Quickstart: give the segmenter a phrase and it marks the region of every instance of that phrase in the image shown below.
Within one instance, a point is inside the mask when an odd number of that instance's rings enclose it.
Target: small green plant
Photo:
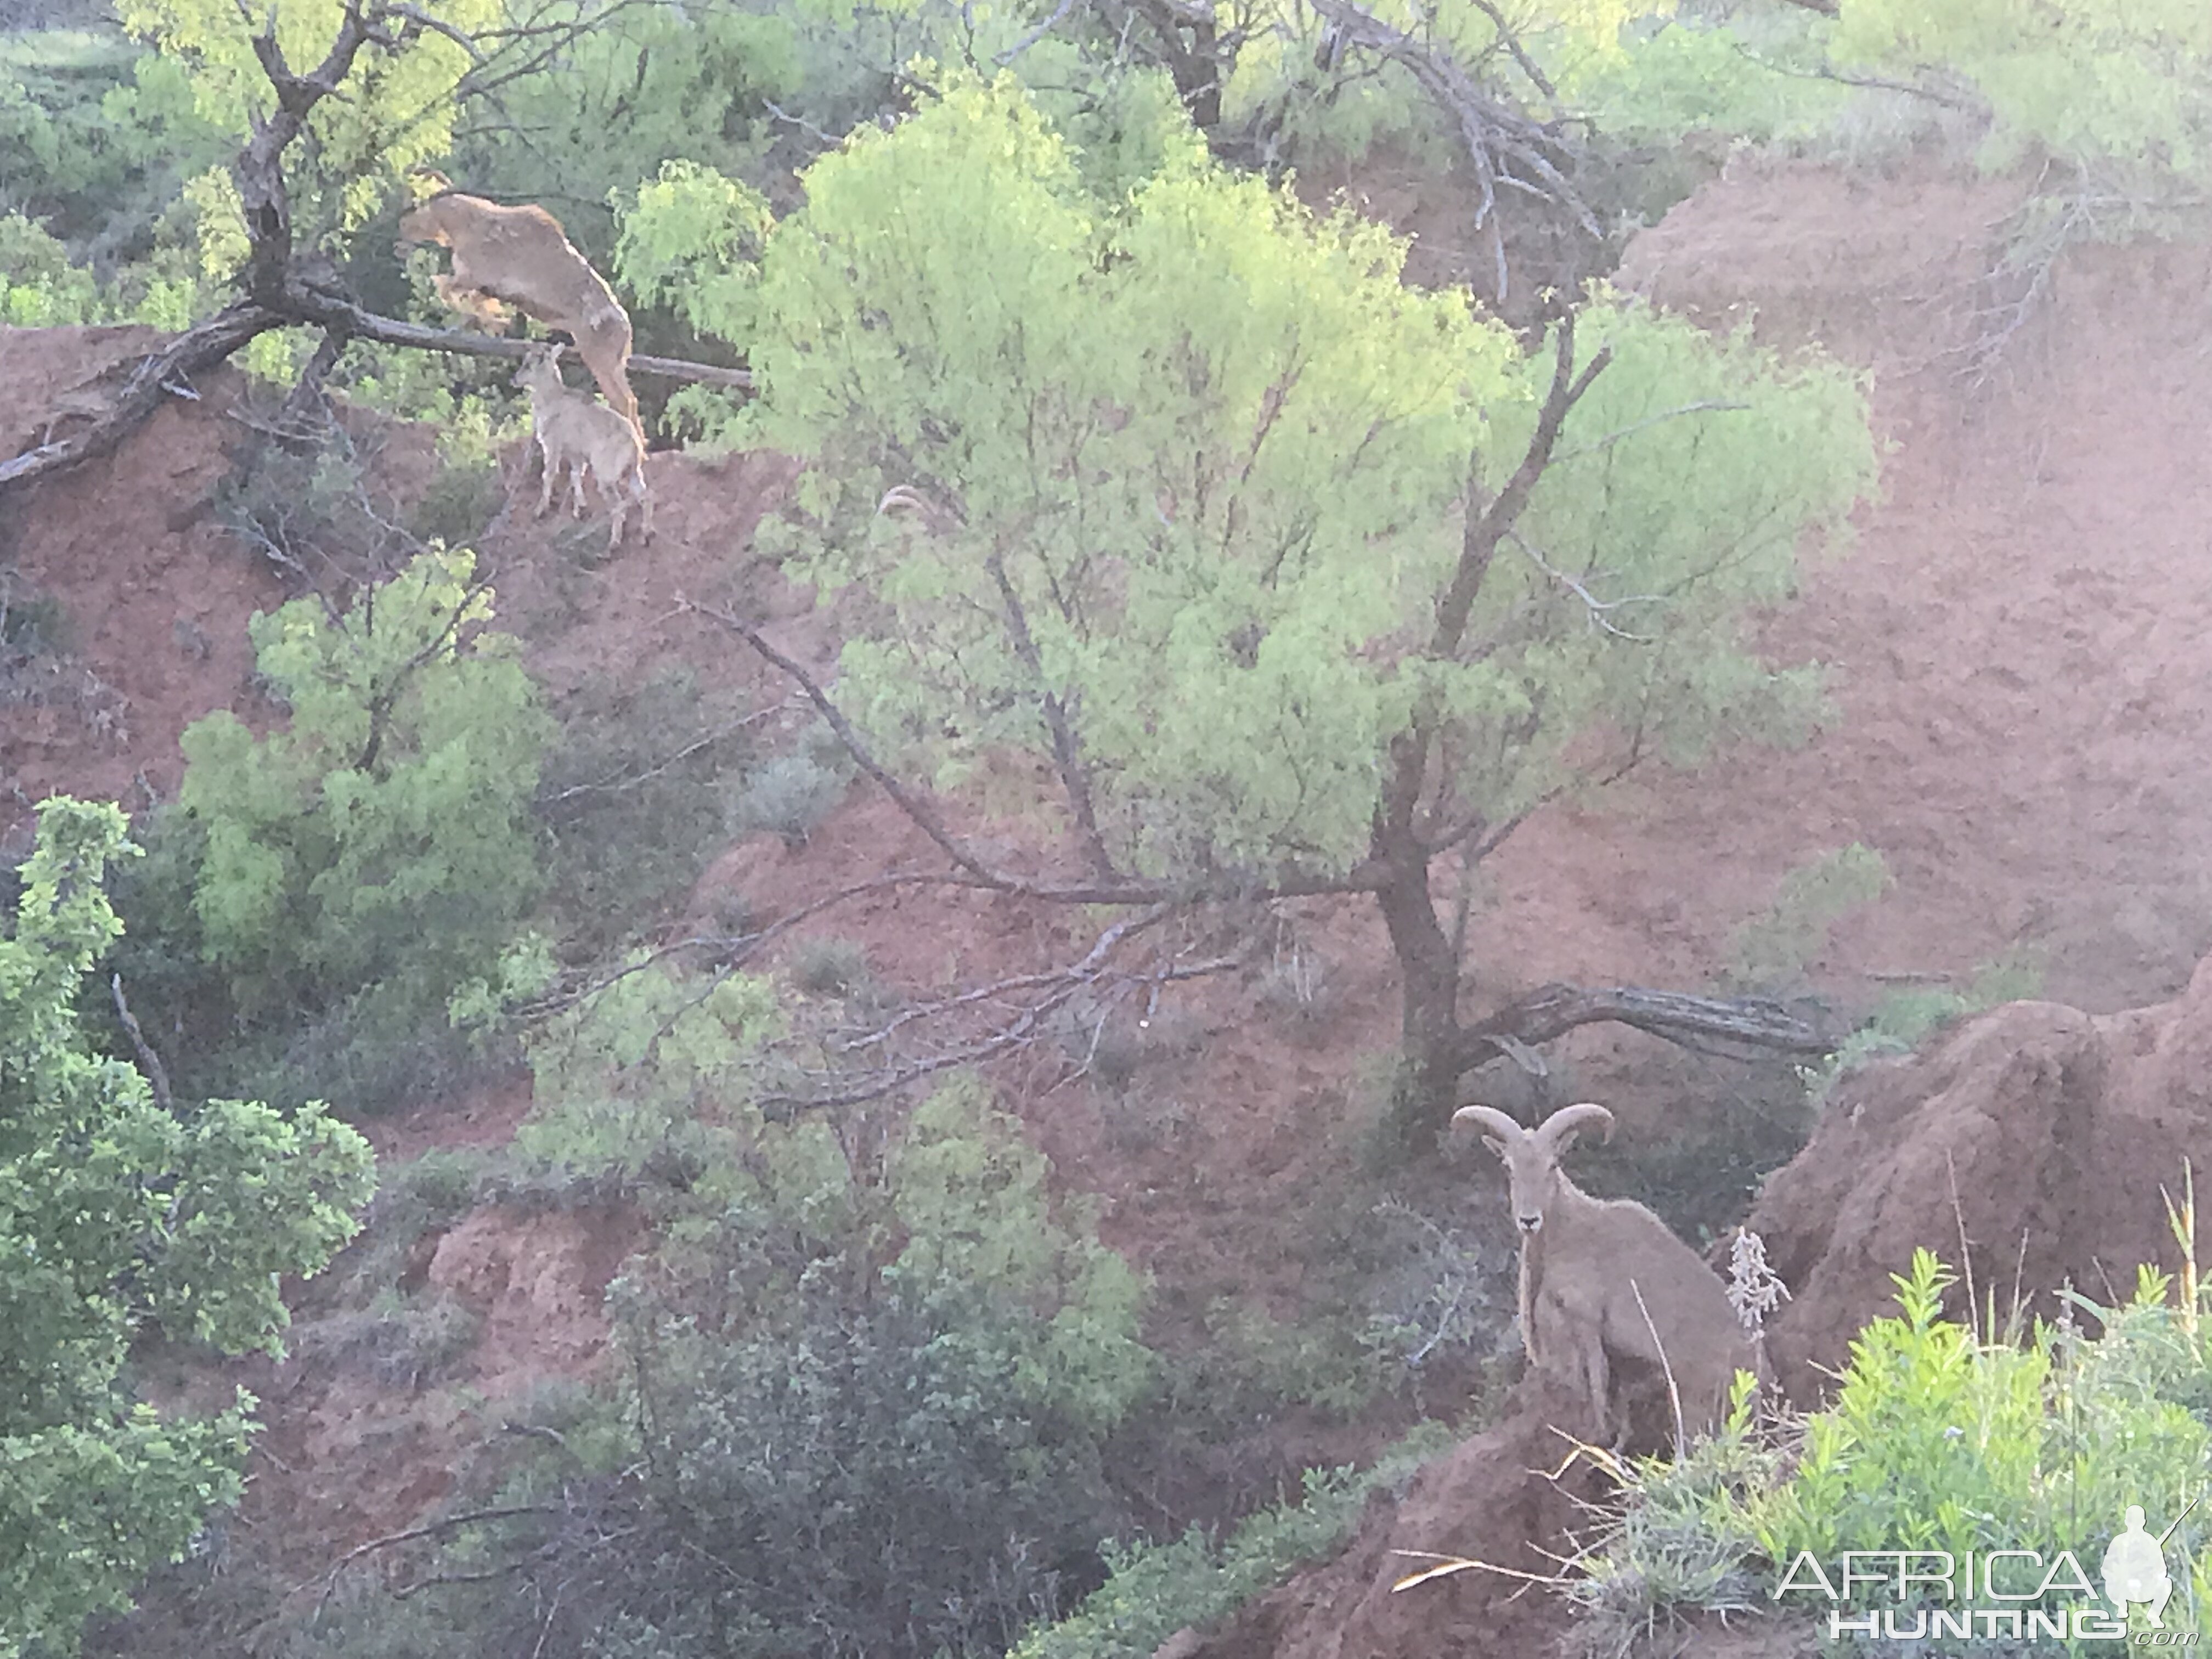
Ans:
[[[496,461],[488,457],[482,459],[447,461],[433,475],[408,514],[407,529],[418,542],[456,546],[472,544],[483,534],[506,500],[506,491]]]
[[[1837,1084],[1853,1070],[1874,1059],[1910,1054],[1938,1030],[1961,1018],[2007,1002],[2030,999],[2039,994],[2043,981],[2042,957],[2034,946],[2017,946],[1978,965],[1962,988],[1908,987],[1890,991],[1878,1002],[1865,1024],[1819,1066],[1797,1068],[1813,1106],[1823,1104]]]
[[[300,1358],[335,1363],[364,1374],[384,1387],[416,1391],[447,1376],[473,1350],[482,1328],[482,1316],[448,1295],[415,1296],[388,1288],[379,1293],[364,1310],[341,1313],[301,1326],[295,1342]]]
[[[475,1206],[493,1177],[493,1156],[474,1148],[437,1148],[411,1161],[383,1168],[377,1197],[370,1207],[362,1233],[333,1266],[327,1293],[339,1304],[359,1306],[377,1295],[396,1290],[418,1243],[427,1235],[450,1226]]]
[[[817,937],[803,939],[793,951],[790,967],[791,979],[802,991],[822,995],[850,995],[866,987],[870,975],[864,948],[855,941],[836,937]]]
[[[794,851],[804,848],[811,835],[842,799],[854,770],[844,747],[826,726],[811,727],[793,752],[768,759],[751,771],[732,806],[731,829],[739,836],[763,830],[775,832]]]
[[[1775,1586],[1807,1557],[1830,1573],[1844,1552],[1975,1551],[2083,1552],[2112,1534],[2129,1505],[2176,1517],[2173,1547],[2193,1565],[2166,1617],[2190,1629],[2212,1578],[2212,1523],[2186,1507],[2212,1474],[2212,1358],[2198,1306],[2172,1300],[2172,1281],[2153,1267],[2140,1268],[2136,1295],[2125,1306],[2105,1309],[2069,1290],[2060,1321],[1999,1328],[1993,1303],[1969,1325],[1945,1319],[1942,1304],[1954,1279],[1925,1249],[1896,1280],[1900,1316],[1870,1322],[1854,1341],[1832,1405],[1808,1415],[1753,1416],[1748,1395],[1740,1391],[1724,1431],[1680,1462],[1611,1462],[1623,1482],[1620,1501],[1559,1585],[1583,1612],[1585,1651],[1621,1656],[1638,1650],[1638,1634],[1693,1611],[1737,1613],[1772,1606]],[[1846,1588],[1838,1607],[1912,1607],[1888,1583]],[[2168,1211],[2194,1284],[2193,1194]],[[2094,1340],[2079,1327],[2078,1313],[2102,1328]]]

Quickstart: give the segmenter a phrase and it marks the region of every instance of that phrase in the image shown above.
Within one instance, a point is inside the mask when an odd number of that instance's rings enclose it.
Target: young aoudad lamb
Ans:
[[[1609,1355],[1663,1365],[1672,1373],[1684,1430],[1692,1436],[1717,1427],[1738,1369],[1766,1377],[1763,1352],[1746,1333],[1720,1278],[1651,1211],[1630,1200],[1600,1200],[1579,1190],[1559,1166],[1577,1133],[1595,1126],[1610,1138],[1613,1116],[1601,1104],[1568,1105],[1530,1131],[1501,1111],[1480,1104],[1462,1107],[1453,1121],[1476,1125],[1508,1170],[1510,1201],[1520,1238],[1519,1310],[1525,1347],[1533,1366],[1559,1380],[1586,1402],[1598,1443],[1607,1443],[1614,1430]]]
[[[544,477],[538,515],[550,510],[556,474],[568,468],[569,499],[574,517],[583,516],[583,473],[588,468],[599,495],[611,509],[610,552],[620,547],[630,501],[641,504],[643,539],[652,539],[653,504],[644,468],[645,452],[636,428],[620,413],[587,394],[568,387],[560,372],[558,347],[533,347],[526,355],[514,383],[527,392],[532,408],[535,441],[544,457]]]

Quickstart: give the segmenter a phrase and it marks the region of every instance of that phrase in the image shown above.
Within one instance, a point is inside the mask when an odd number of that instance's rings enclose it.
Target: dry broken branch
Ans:
[[[1562,147],[1554,133],[1487,94],[1450,55],[1376,18],[1348,0],[1313,0],[1315,9],[1338,30],[1343,41],[1402,64],[1457,129],[1477,180],[1476,228],[1490,225],[1500,185],[1518,188],[1551,200],[1565,210],[1589,239],[1601,242],[1604,235],[1595,216],[1553,159]],[[1501,235],[1492,239],[1497,294],[1503,300],[1509,280]],[[1500,27],[1507,44],[1519,55],[1518,43]]]
[[[1543,987],[1464,1030],[1456,1062],[1464,1072],[1509,1054],[1509,1044],[1536,1045],[1551,1042],[1584,1024],[1621,1023],[1684,1046],[1820,1056],[1833,1051],[1847,1034],[1830,1019],[1809,1018],[1791,1006],[1763,997],[1713,998],[1634,987],[1597,988],[1554,984]]]

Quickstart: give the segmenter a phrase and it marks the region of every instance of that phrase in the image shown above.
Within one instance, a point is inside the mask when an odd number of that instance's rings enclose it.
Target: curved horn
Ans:
[[[1464,1122],[1478,1126],[1487,1134],[1509,1144],[1527,1135],[1529,1132],[1507,1114],[1486,1105],[1472,1104],[1462,1107],[1455,1111],[1451,1121],[1455,1125]]]
[[[1534,1133],[1551,1145],[1555,1152],[1564,1152],[1578,1133],[1594,1124],[1602,1129],[1601,1139],[1609,1140],[1615,1121],[1608,1109],[1593,1103],[1583,1103],[1566,1106],[1544,1121]]]

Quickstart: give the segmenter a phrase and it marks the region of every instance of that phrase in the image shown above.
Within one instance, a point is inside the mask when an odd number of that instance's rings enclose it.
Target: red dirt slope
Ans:
[[[2132,1295],[2137,1262],[2181,1269],[2160,1190],[2181,1199],[2185,1159],[2212,1172],[2212,958],[2175,1002],[2100,1018],[2048,1003],[2014,1003],[1970,1022],[1922,1056],[1873,1067],[1840,1086],[1808,1147],[1770,1180],[1749,1221],[1795,1295],[1770,1328],[1770,1345],[1787,1389],[1810,1401],[1867,1320],[1895,1312],[1890,1274],[1905,1272],[1916,1247],[1931,1248],[1957,1270],[1964,1237],[1980,1303],[1994,1291],[2001,1317],[2018,1301],[2045,1318],[2057,1314],[2050,1292],[2066,1282],[2106,1304]],[[1964,1285],[1952,1300],[1963,1317]]]

